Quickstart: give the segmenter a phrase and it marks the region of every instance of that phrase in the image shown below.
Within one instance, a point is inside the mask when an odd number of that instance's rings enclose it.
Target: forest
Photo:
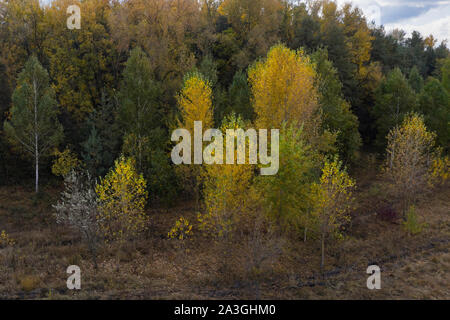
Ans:
[[[289,1],[279,0],[0,0],[0,299],[426,299],[449,299],[450,187],[450,52],[446,40],[398,29],[388,31],[368,19],[352,2],[341,6],[330,0]],[[174,130],[184,128],[194,133],[194,121],[202,121],[203,129],[279,129],[279,167],[276,175],[259,175],[266,163],[174,164],[171,157]],[[382,290],[368,290],[366,268],[376,264],[382,269]],[[80,266],[82,289],[70,290],[66,285],[68,266]],[[80,26],[69,28],[74,13],[67,9],[75,4],[79,8]],[[237,147],[225,151],[231,136],[224,137],[223,154],[237,155]]]

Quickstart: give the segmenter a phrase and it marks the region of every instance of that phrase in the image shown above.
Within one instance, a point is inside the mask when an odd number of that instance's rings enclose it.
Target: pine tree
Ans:
[[[426,82],[426,83],[419,98],[419,110],[424,116],[425,123],[428,129],[437,133],[437,143],[442,147],[447,150],[450,148],[450,94],[436,78],[429,77]]]
[[[410,112],[415,110],[417,105],[417,100],[416,95],[399,68],[396,68],[388,74],[387,78],[382,81],[375,93],[375,105],[373,109],[373,115],[376,119],[377,139],[376,144],[377,142],[378,147],[384,147],[386,144],[386,137],[390,129],[391,129],[402,122],[405,115]]]
[[[123,73],[123,79],[119,95],[120,106],[119,115],[120,122],[124,129],[126,135],[131,135],[136,143],[128,147],[134,149],[131,151],[137,162],[137,167],[140,172],[143,172],[145,164],[144,163],[145,143],[149,140],[150,130],[161,127],[159,98],[161,93],[159,84],[153,78],[149,59],[145,53],[138,47],[131,51],[130,55]]]
[[[411,87],[416,93],[416,94],[420,94],[421,91],[423,87],[424,83],[423,79],[420,74],[416,66],[415,66],[410,70],[408,82]]]

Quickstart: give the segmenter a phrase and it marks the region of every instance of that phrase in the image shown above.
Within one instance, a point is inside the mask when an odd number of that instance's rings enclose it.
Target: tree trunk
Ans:
[[[33,81],[34,95],[34,125],[35,147],[35,193],[37,194],[39,191],[39,147],[38,120],[38,112],[37,108],[38,104],[37,99],[37,87],[36,80]]]
[[[304,232],[304,242],[306,242],[307,238],[307,227],[305,227]]]
[[[324,265],[324,260],[325,256],[324,258],[325,242],[325,235],[322,231],[321,244],[321,270],[323,273]]]
[[[39,156],[37,148],[37,146],[36,145],[35,164],[35,193],[38,193],[39,191]]]

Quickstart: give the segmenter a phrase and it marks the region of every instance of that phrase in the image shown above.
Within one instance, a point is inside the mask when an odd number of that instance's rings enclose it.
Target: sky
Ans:
[[[431,34],[439,41],[448,40],[450,43],[450,0],[352,0],[351,2],[362,9],[369,21],[374,20],[378,26],[382,24],[388,32],[396,28],[403,29],[409,36],[413,30],[418,31],[425,37]],[[341,5],[347,2],[347,0],[337,0],[337,4]]]

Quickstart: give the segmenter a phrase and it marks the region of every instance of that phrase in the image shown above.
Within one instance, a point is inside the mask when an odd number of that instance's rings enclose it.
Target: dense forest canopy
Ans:
[[[175,180],[168,157],[169,133],[179,116],[178,97],[186,77],[196,71],[211,87],[215,127],[219,127],[224,117],[234,112],[249,121],[255,120],[255,83],[249,83],[248,70],[254,63],[267,55],[271,47],[280,44],[291,50],[300,50],[312,63],[315,80],[314,86],[322,115],[320,125],[325,131],[336,134],[335,145],[344,161],[350,164],[358,160],[359,150],[374,150],[382,154],[386,144],[386,135],[393,126],[400,124],[405,114],[411,111],[422,113],[429,128],[438,132],[438,142],[445,150],[449,147],[449,50],[445,41],[437,43],[433,36],[413,32],[408,38],[402,29],[389,32],[367,20],[359,8],[349,4],[339,7],[334,1],[320,0],[304,3],[285,0],[90,0],[81,1],[56,0],[43,4],[36,0],[0,0],[0,123],[12,118],[13,91],[21,85],[19,74],[31,57],[35,57],[48,75],[49,85],[58,108],[58,121],[64,129],[64,139],[55,144],[60,150],[69,149],[77,155],[95,175],[104,175],[121,153],[138,157],[140,171],[144,173],[156,193],[167,194],[166,186]],[[15,181],[30,175],[32,169],[23,150],[10,141],[2,126],[0,133],[0,183]],[[66,28],[67,6],[77,4],[81,10],[81,28],[72,30]],[[42,154],[43,176],[50,174],[52,153]],[[143,96],[146,103],[136,103]]]

